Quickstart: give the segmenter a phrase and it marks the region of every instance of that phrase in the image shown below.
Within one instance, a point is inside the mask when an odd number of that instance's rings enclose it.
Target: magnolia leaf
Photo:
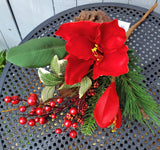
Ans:
[[[59,60],[57,55],[55,55],[52,60],[51,63],[51,69],[58,75],[64,75],[67,62],[68,61],[64,59],[60,60]]]
[[[75,87],[79,87],[80,86],[80,82],[72,85],[69,85],[65,83],[62,84],[58,90],[67,89]]]
[[[54,90],[55,92],[55,86],[45,86],[42,91],[41,94],[42,101],[44,102],[50,98],[54,97],[53,96]]]
[[[63,78],[61,77],[59,77],[42,68],[39,68],[38,70],[38,74],[40,78],[40,79],[43,83],[44,84],[48,86],[55,86],[63,82]]]
[[[54,55],[57,55],[60,59],[64,58],[64,57],[67,53],[65,49],[65,41],[56,38],[50,37],[43,37],[45,38],[35,39],[29,40],[29,41],[19,46],[14,47],[9,50],[8,50],[7,54],[6,59],[12,63],[18,66],[25,67],[32,67],[30,68],[36,67],[34,68],[44,67],[50,64],[51,61]]]
[[[79,98],[83,98],[82,97],[90,87],[91,87],[92,83],[91,79],[89,77],[85,76],[84,79],[83,77],[80,83],[79,96]]]

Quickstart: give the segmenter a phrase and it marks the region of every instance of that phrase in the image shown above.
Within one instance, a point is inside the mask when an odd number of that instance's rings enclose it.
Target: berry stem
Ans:
[[[6,110],[2,110],[2,112],[8,112],[18,110],[20,108],[14,108],[12,109]]]

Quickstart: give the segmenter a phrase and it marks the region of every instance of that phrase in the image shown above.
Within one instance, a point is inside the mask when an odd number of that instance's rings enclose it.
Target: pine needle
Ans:
[[[117,78],[116,82],[118,95],[119,95],[121,106],[125,107],[124,108],[124,110],[123,115],[127,117],[129,121],[133,121],[135,119],[140,122],[143,123],[145,123],[150,129],[149,122],[148,124],[140,110],[142,109],[144,112],[155,124],[160,125],[160,118],[159,120],[160,112],[160,108],[158,104],[153,100],[152,96],[148,93],[146,89],[146,85],[142,82],[146,79],[145,78],[142,74],[141,68],[137,65],[139,61],[138,58],[135,57],[134,52],[133,50],[129,50],[128,54],[130,59],[129,66],[129,73],[128,73]]]

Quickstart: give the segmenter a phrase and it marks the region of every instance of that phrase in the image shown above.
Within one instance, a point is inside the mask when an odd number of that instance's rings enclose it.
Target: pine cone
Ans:
[[[97,11],[83,11],[78,15],[80,16],[75,17],[73,21],[73,22],[84,21],[91,21],[99,23],[106,22],[110,22],[111,21],[110,17],[103,11],[99,10]]]

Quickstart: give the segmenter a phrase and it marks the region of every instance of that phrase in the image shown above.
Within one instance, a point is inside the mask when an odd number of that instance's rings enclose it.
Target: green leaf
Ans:
[[[50,98],[54,97],[53,96],[54,90],[55,92],[55,86],[45,86],[42,91],[41,94],[42,101],[44,102]]]
[[[79,87],[80,86],[80,82],[72,85],[69,85],[65,83],[64,82],[58,90],[67,89],[75,87]]]
[[[0,76],[2,72],[4,67],[5,67],[6,61],[6,50],[4,50],[0,52]]]
[[[79,94],[79,98],[80,98],[85,94],[87,90],[91,87],[92,83],[91,79],[88,77],[86,76],[81,80],[80,85]]]
[[[63,78],[61,77],[59,77],[55,75],[54,74],[49,72],[46,70],[42,68],[40,68],[39,67],[38,72],[40,79],[43,83],[44,84],[47,86],[55,86],[63,82]]]
[[[57,55],[55,55],[52,60],[51,63],[51,69],[58,75],[64,75],[65,74],[65,70],[67,62],[68,61],[64,59],[60,60],[59,60]]]
[[[14,64],[18,66],[25,67],[43,67],[49,65],[54,55],[57,55],[61,60],[66,54],[65,45],[65,41],[63,41],[59,39],[51,37],[43,37],[45,38],[35,39],[29,40],[29,41],[19,46],[14,47],[9,50],[8,50],[6,58],[7,58],[7,60]]]

